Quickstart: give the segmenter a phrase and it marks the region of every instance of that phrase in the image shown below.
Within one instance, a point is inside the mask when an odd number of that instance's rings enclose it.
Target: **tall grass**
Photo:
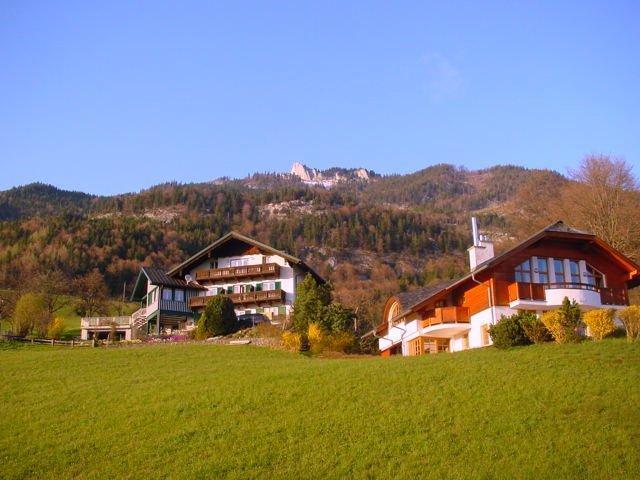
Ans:
[[[169,345],[108,349],[74,349],[51,347],[26,347],[0,351],[0,478],[452,478],[637,478],[640,471],[640,345],[616,339],[578,345],[539,345],[507,351],[489,349],[413,358],[324,360],[249,346]]]

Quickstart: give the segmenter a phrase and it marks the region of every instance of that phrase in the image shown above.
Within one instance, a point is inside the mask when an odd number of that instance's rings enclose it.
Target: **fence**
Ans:
[[[26,343],[37,344],[42,344],[54,346],[58,345],[59,346],[82,347],[88,347],[93,346],[93,341],[73,340],[39,339],[35,338],[28,338],[6,334],[1,336],[6,340]]]

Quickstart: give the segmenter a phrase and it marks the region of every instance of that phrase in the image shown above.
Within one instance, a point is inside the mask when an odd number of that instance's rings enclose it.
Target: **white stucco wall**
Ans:
[[[283,306],[286,308],[286,314],[290,314],[295,300],[296,282],[296,277],[304,278],[304,271],[296,266],[291,266],[285,258],[277,255],[271,255],[253,254],[244,256],[222,257],[217,258],[217,268],[229,268],[232,259],[240,259],[247,260],[249,265],[260,265],[264,263],[274,263],[280,265],[280,272],[278,277],[256,279],[235,281],[230,281],[213,285],[205,285],[208,290],[205,295],[215,295],[218,288],[222,288],[226,289],[235,285],[252,285],[254,288],[258,283],[273,282],[281,282],[281,288],[285,294],[285,302]],[[202,270],[210,270],[212,258],[202,262],[190,270],[189,274],[195,278],[195,272]],[[251,309],[245,309],[240,306],[236,311],[237,315],[247,311],[255,312],[255,308]],[[277,313],[277,305],[270,310],[265,307],[265,311],[273,313]]]

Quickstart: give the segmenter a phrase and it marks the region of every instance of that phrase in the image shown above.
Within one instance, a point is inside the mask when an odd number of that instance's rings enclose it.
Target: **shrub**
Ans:
[[[571,302],[566,296],[560,309],[547,312],[542,315],[542,321],[547,328],[551,333],[557,343],[566,343],[578,341],[580,337],[578,331],[581,324],[581,312],[578,305],[575,301]]]
[[[632,305],[618,312],[618,316],[622,322],[624,326],[626,333],[628,341],[634,341],[640,338],[640,306],[636,305]]]
[[[48,326],[47,334],[48,338],[59,339],[61,338],[64,332],[65,328],[63,321],[60,317],[56,317]]]
[[[526,335],[521,322],[521,318],[522,314],[515,314],[510,316],[502,316],[499,322],[489,327],[489,331],[493,344],[498,348],[507,348],[522,345],[526,345],[531,343]]]
[[[286,331],[282,333],[282,344],[285,349],[297,352],[301,350],[302,342],[301,334],[293,331]]]
[[[323,320],[323,325],[325,329],[334,332],[348,332],[353,330],[354,326],[355,313],[352,309],[345,307],[339,303],[333,302],[327,308]]]
[[[12,327],[13,333],[19,336],[24,336],[28,334],[33,330],[36,329],[38,333],[45,334],[48,322],[45,301],[42,295],[34,293],[26,293],[20,297],[16,304],[12,320]]]
[[[196,332],[195,336],[199,339],[205,339],[212,336],[226,335],[232,333],[237,330],[239,326],[232,301],[229,297],[222,295],[215,295],[207,303],[202,314],[197,323]]]
[[[325,335],[322,329],[319,324],[315,323],[310,323],[308,328],[308,332],[307,337],[311,345],[315,344],[319,344],[323,339]]]
[[[296,286],[297,293],[293,309],[293,326],[296,331],[300,333],[306,332],[310,323],[323,323],[327,307],[331,301],[331,289],[329,285],[325,284],[318,284],[312,275],[308,274],[304,280]]]
[[[553,340],[553,338],[551,334],[544,324],[539,316],[532,312],[522,312],[520,321],[525,334],[530,341],[537,344],[547,342]]]
[[[615,330],[614,315],[614,310],[598,309],[586,312],[583,317],[583,320],[589,329],[589,333],[592,338],[596,340],[600,340],[611,333]]]

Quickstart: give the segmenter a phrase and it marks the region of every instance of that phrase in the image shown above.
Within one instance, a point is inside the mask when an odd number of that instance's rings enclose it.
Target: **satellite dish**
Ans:
[[[193,280],[193,278],[190,274],[186,274],[188,275],[184,275],[186,276],[184,277],[186,282],[189,283]]]

